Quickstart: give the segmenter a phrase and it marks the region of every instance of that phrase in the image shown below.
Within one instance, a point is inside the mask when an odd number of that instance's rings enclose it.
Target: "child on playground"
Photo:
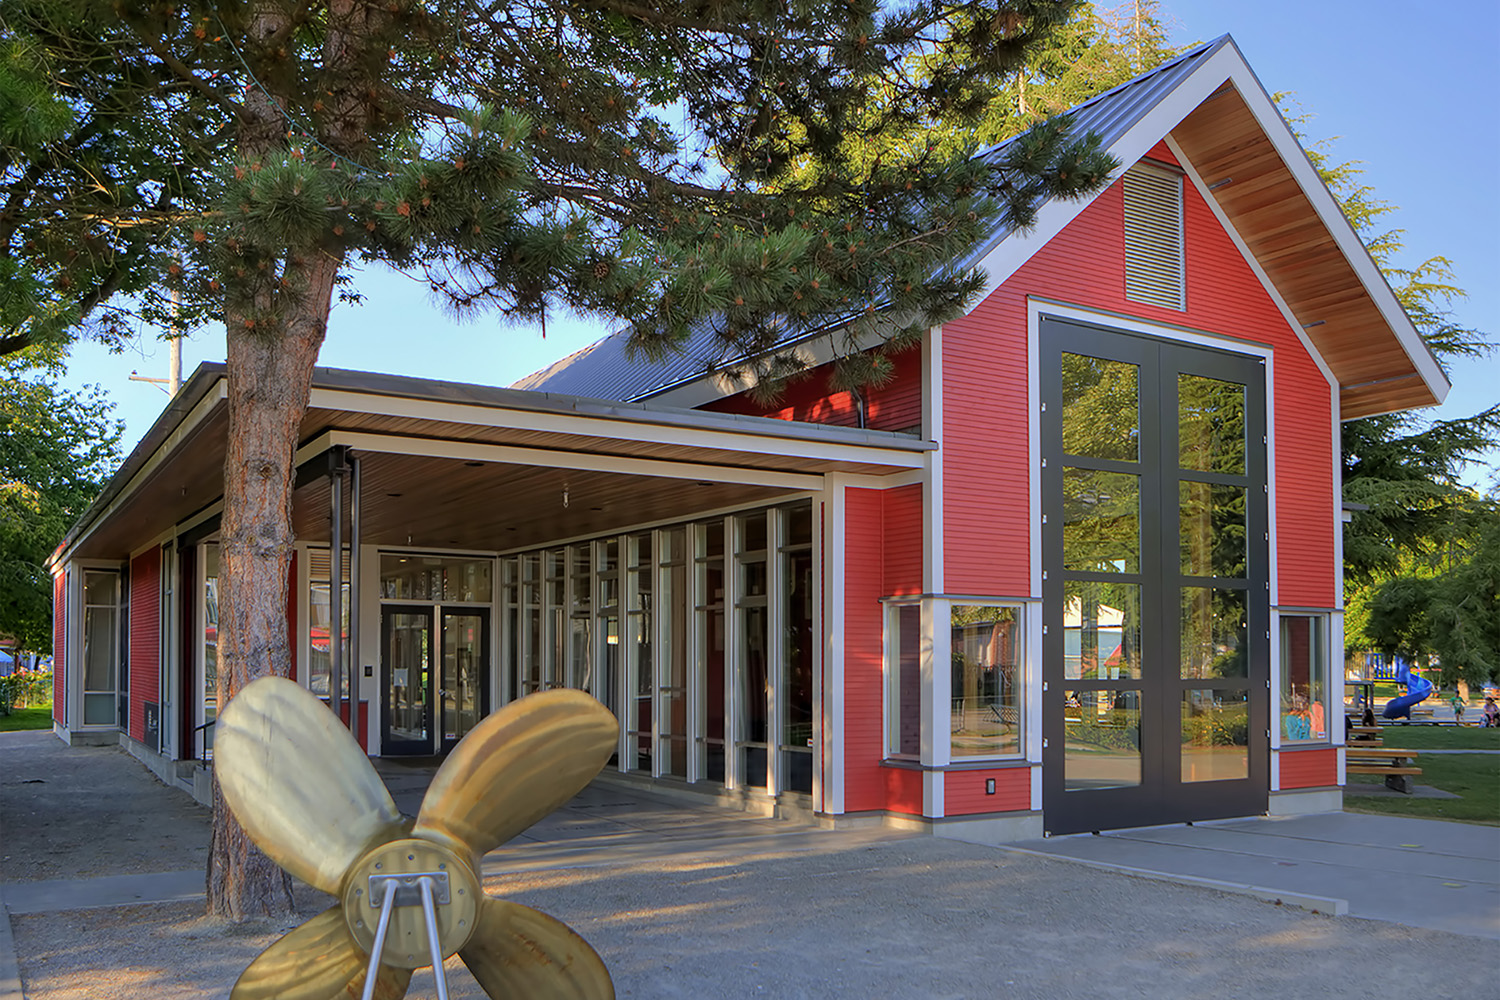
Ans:
[[[1497,705],[1495,697],[1486,697],[1485,702],[1484,711],[1483,726],[1492,728],[1500,725],[1500,705]]]
[[[1456,724],[1462,725],[1464,712],[1466,707],[1466,702],[1461,693],[1456,689],[1454,693],[1449,701],[1454,711]]]

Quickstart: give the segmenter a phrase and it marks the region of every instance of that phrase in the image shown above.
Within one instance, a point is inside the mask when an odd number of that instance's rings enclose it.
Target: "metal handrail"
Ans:
[[[195,728],[193,732],[195,759],[205,767],[212,767],[213,750],[208,738],[208,732],[215,724],[217,720],[211,720]]]

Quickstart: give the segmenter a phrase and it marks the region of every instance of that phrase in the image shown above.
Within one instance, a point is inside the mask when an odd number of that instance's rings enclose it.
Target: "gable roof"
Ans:
[[[1340,387],[1340,416],[1347,419],[1442,402],[1450,388],[1446,377],[1270,97],[1227,33],[1071,109],[1075,135],[1093,133],[1120,164],[1116,177],[1165,139],[1203,196],[1233,236],[1294,329]],[[745,388],[708,372],[709,361],[732,364],[744,359],[715,357],[713,332],[704,324],[677,353],[659,363],[628,355],[628,330],[619,331],[515,383],[515,387],[634,401],[649,398],[692,406]],[[985,295],[998,287],[1089,205],[1090,201],[1050,200],[1038,205],[1035,225],[1028,230],[999,230],[960,261],[986,273]],[[798,346],[813,364],[829,359],[813,333],[777,346]],[[999,159],[1014,139],[982,150],[979,155]]]

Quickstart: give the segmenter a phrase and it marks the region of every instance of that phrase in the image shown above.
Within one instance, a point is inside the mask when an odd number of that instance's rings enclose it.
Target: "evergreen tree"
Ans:
[[[44,85],[55,119],[30,115],[0,138],[0,262],[29,288],[3,315],[11,345],[64,335],[88,315],[108,332],[128,315],[165,327],[177,296],[182,326],[221,321],[226,328],[230,424],[221,533],[219,704],[256,676],[288,672],[285,613],[293,450],[333,295],[351,266],[376,259],[424,276],[457,314],[491,308],[514,320],[538,321],[557,308],[624,319],[636,350],[661,354],[707,323],[726,356],[764,354],[789,335],[825,329],[851,343],[867,334],[908,341],[961,309],[980,290],[980,278],[949,266],[995,225],[1025,227],[1042,198],[1086,195],[1102,185],[1113,163],[1057,120],[1030,130],[1000,163],[923,146],[869,160],[854,154],[888,131],[973,120],[989,95],[1077,6],[1075,0],[919,0],[883,10],[875,1],[696,0],[646,5],[626,0],[519,0],[483,5],[451,0],[232,1],[8,0],[0,14],[0,42],[13,60],[0,99]],[[250,845],[220,802],[210,864],[209,911],[237,918],[289,908],[287,882]]]
[[[1434,655],[1441,661],[1445,680],[1483,680],[1500,666],[1493,641],[1500,604],[1495,585],[1500,499],[1465,484],[1464,472],[1500,443],[1500,404],[1468,417],[1435,421],[1416,410],[1346,421],[1342,427],[1343,499],[1357,505],[1343,536],[1347,593],[1346,652],[1355,655],[1373,647],[1423,661]],[[1405,247],[1404,230],[1383,228],[1394,208],[1360,180],[1363,170],[1359,162],[1330,163],[1327,140],[1309,146],[1309,155],[1425,341],[1447,372],[1454,363],[1487,355],[1495,346],[1486,334],[1454,322],[1450,307],[1466,293],[1454,284],[1451,260],[1437,255],[1407,269],[1394,264]],[[1298,108],[1286,112],[1293,125],[1304,126],[1309,117]]]

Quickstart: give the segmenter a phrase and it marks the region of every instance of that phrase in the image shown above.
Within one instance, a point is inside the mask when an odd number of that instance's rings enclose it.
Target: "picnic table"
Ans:
[[[1410,795],[1413,790],[1411,777],[1422,773],[1419,767],[1414,766],[1417,753],[1413,750],[1389,748],[1363,743],[1350,742],[1346,747],[1346,774],[1359,774],[1380,775],[1384,777],[1386,787]]]

